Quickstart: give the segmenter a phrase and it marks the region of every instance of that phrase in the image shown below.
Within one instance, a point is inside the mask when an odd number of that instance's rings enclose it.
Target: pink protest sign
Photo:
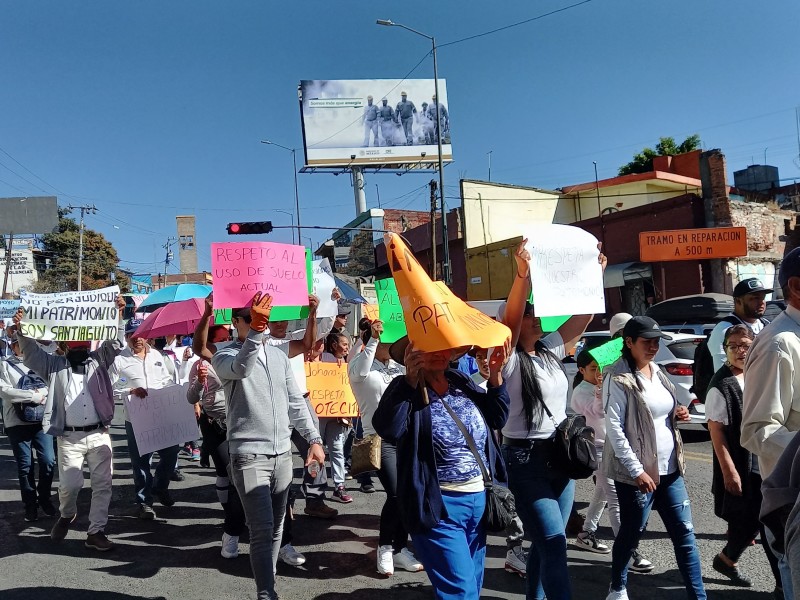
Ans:
[[[235,308],[247,306],[256,292],[268,293],[273,297],[273,306],[305,306],[308,302],[308,288],[305,249],[301,246],[269,242],[226,242],[228,243],[211,243],[214,308]]]

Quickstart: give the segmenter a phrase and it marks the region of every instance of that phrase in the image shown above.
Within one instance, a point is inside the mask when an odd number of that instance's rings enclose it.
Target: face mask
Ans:
[[[78,348],[76,349],[70,349],[67,354],[66,357],[69,362],[72,369],[76,372],[83,372],[83,365],[89,357],[89,348]]]

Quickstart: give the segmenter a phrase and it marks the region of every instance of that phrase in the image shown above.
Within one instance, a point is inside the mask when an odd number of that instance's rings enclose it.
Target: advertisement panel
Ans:
[[[421,80],[303,80],[300,84],[300,104],[307,166],[402,165],[434,162],[438,156],[436,117],[438,106],[442,132],[442,160],[452,161],[450,114],[445,80],[439,79],[440,104],[435,101],[434,79]]]

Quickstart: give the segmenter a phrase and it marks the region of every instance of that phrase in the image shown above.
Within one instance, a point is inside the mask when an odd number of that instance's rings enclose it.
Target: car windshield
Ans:
[[[668,348],[677,359],[684,359],[693,360],[694,356],[699,340],[686,340],[684,341],[676,341],[668,344]]]

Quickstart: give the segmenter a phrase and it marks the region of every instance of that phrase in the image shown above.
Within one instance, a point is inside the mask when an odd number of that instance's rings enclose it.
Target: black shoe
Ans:
[[[25,510],[24,520],[27,522],[34,522],[38,520],[38,510],[37,506],[34,502],[33,504],[26,505]]]
[[[53,541],[60,542],[65,538],[69,530],[71,523],[75,521],[76,515],[70,518],[60,517],[55,523],[51,531],[50,536]]]
[[[39,501],[39,506],[45,514],[49,517],[53,517],[57,515],[58,511],[49,498],[46,498]]]
[[[176,469],[170,476],[170,480],[173,481],[177,482],[184,481],[186,477],[182,474],[180,470]]]
[[[170,507],[174,505],[175,503],[174,499],[171,498],[171,495],[168,489],[161,490],[153,490],[153,494],[159,501],[163,506]]]
[[[360,486],[360,491],[363,493],[367,494],[371,494],[375,492],[375,488],[373,484],[371,483],[365,483]]]
[[[733,584],[742,587],[752,587],[752,581],[741,573],[737,567],[728,565],[718,555],[714,557],[712,565],[714,570],[730,579]]]

